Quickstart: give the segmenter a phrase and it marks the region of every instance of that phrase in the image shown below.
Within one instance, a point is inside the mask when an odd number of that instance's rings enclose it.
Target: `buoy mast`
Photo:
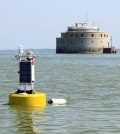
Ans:
[[[19,46],[18,47],[18,55],[15,56],[16,58],[19,62],[19,72],[18,70],[19,76],[19,80],[18,91],[15,93],[26,93],[31,94],[35,93],[34,89],[35,73],[34,60],[35,56],[34,56],[33,52],[30,51],[25,53],[23,49],[23,46],[21,45]]]

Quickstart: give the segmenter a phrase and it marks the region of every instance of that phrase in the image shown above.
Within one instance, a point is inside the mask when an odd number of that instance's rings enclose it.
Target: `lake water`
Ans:
[[[17,91],[18,79],[18,63],[15,58],[15,54],[17,54],[17,51],[5,50],[0,52],[0,91],[0,133],[3,134],[67,134],[115,134],[120,133],[120,50],[115,54],[56,54],[54,50],[32,50],[36,56],[35,63],[36,78],[35,85],[35,91],[40,91],[46,93],[47,99],[54,98],[64,98],[68,101],[66,105],[49,105],[48,103],[45,109],[41,109],[38,107],[27,107],[11,106],[7,105],[8,101],[9,94]]]

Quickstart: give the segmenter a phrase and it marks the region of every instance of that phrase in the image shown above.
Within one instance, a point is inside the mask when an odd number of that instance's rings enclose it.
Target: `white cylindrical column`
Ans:
[[[66,104],[67,103],[66,99],[49,99],[48,102],[48,104]]]

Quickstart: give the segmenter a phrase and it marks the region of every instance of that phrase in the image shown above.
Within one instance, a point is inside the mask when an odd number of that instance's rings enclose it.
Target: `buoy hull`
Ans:
[[[46,105],[46,94],[45,93],[41,93],[37,92],[34,94],[18,94],[14,93],[9,95],[9,104],[12,105],[16,105],[31,106],[38,106],[45,107]]]

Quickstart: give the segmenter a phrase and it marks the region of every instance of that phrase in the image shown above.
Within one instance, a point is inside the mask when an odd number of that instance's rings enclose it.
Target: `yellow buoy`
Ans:
[[[31,52],[24,53],[23,48],[24,47],[20,45],[18,48],[18,53],[19,51],[18,55],[15,56],[19,63],[19,68],[18,72],[19,76],[19,82],[16,93],[13,93],[9,95],[9,103],[10,105],[14,105],[31,106],[36,106],[45,107],[46,105],[46,94],[44,93],[39,92],[35,92],[34,88],[35,76],[35,63],[34,61],[35,55]]]
[[[18,94],[14,93],[9,95],[9,104],[12,105],[16,105],[31,106],[38,106],[45,107],[46,105],[46,94],[45,93],[37,92],[33,94],[21,93],[23,94]]]

